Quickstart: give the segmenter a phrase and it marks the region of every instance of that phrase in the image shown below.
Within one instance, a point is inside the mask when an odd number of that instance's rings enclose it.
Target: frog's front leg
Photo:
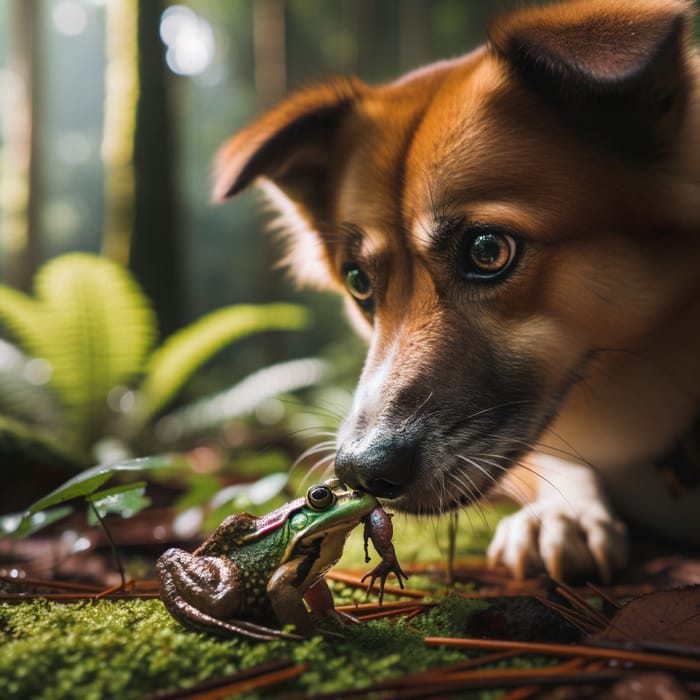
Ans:
[[[173,548],[168,550],[157,560],[156,567],[159,575],[161,599],[172,616],[187,628],[226,636],[241,635],[264,640],[293,637],[276,630],[231,618],[241,609],[244,593],[239,571],[231,561],[222,557],[196,556],[183,550]]]
[[[314,632],[314,624],[311,616],[305,606],[303,596],[296,586],[298,582],[298,561],[292,560],[278,567],[269,580],[266,592],[278,622],[283,626],[293,624],[300,635],[309,636]]]

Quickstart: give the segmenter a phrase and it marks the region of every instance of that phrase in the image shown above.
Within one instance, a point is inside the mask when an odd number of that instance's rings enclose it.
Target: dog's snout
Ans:
[[[335,467],[338,478],[351,487],[366,491],[379,498],[393,499],[402,495],[413,479],[416,460],[416,447],[409,441],[396,438],[386,438],[375,442],[351,441],[343,444],[337,453]]]

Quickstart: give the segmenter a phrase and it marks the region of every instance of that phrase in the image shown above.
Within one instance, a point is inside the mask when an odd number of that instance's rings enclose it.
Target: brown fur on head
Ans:
[[[599,466],[655,460],[689,424],[698,405],[698,329],[688,331],[690,318],[697,313],[700,209],[700,68],[689,38],[690,4],[679,0],[581,0],[512,13],[493,26],[488,44],[460,59],[437,63],[378,88],[342,78],[298,93],[233,137],[219,153],[215,194],[222,199],[260,181],[283,212],[290,229],[289,263],[303,281],[333,287],[346,294],[348,309],[371,344],[352,410],[340,432],[336,469],[343,480],[393,501],[393,506],[414,512],[440,512],[479,497],[511,465],[532,449],[565,450]]]

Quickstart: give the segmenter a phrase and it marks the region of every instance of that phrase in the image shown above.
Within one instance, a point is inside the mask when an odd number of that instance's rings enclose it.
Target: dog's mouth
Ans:
[[[336,472],[341,480],[360,490],[369,492],[393,510],[416,515],[434,515],[463,509],[479,501],[487,500],[499,481],[526,452],[540,431],[538,426],[526,431],[518,431],[518,435],[525,435],[526,439],[492,434],[465,441],[447,438],[444,434],[430,434],[422,440],[396,450],[389,449],[389,443],[375,444],[362,451],[353,450],[353,443],[342,446],[336,457]]]
[[[463,493],[450,496],[443,495],[433,500],[425,497],[425,492],[421,490],[420,498],[413,497],[409,493],[394,499],[379,499],[383,506],[397,512],[418,516],[436,516],[451,512],[464,510],[478,501],[488,497],[487,493],[477,499]]]
[[[449,512],[462,510],[478,502],[488,501],[494,490],[498,488],[500,479],[518,462],[524,449],[517,454],[502,454],[490,453],[488,460],[458,455],[451,461],[444,462],[438,467],[432,466],[421,472],[410,482],[402,492],[391,497],[379,496],[380,500],[393,510],[413,515],[439,515]]]

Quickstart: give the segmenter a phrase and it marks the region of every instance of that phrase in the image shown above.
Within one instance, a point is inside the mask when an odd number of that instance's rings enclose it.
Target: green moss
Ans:
[[[145,693],[194,682],[216,673],[233,672],[239,665],[224,646],[204,637],[192,644],[192,636],[174,623],[159,601],[101,602],[70,605],[40,602],[0,607],[0,621],[4,634],[0,649],[0,696],[22,698],[67,698],[142,697]]]
[[[188,631],[172,620],[159,600],[109,601],[74,604],[60,604],[43,601],[0,606],[0,697],[45,699],[140,698],[155,691],[189,686],[201,680],[234,672],[271,660],[289,657],[298,663],[308,663],[311,670],[277,693],[296,691],[309,694],[363,686],[388,678],[442,665],[464,658],[462,651],[425,648],[422,639],[425,634],[449,634],[458,632],[468,617],[481,604],[449,596],[439,606],[412,621],[422,629],[420,635],[401,623],[393,624],[378,621],[350,627],[343,640],[327,640],[319,637],[300,643],[278,641],[259,643],[239,639],[225,640]]]

